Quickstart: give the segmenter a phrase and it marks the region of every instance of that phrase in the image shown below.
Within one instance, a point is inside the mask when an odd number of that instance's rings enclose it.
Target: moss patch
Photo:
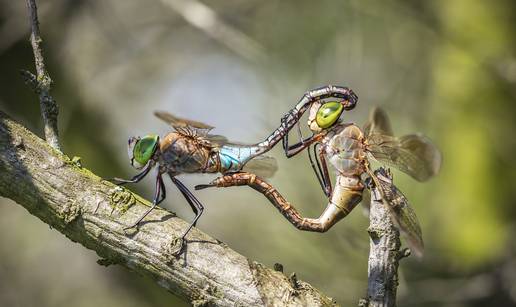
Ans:
[[[136,204],[136,198],[133,193],[121,187],[115,187],[111,195],[109,204],[113,209],[111,213],[117,211],[122,214],[124,214],[131,207]]]

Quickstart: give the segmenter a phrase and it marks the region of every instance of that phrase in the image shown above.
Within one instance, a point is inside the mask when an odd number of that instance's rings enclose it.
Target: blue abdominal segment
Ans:
[[[223,145],[219,150],[219,155],[222,168],[223,172],[240,171],[245,164],[252,158],[253,158],[257,148],[253,146],[237,145]]]

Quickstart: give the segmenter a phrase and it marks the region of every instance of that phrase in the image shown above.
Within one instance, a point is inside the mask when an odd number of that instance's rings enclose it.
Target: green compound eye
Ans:
[[[147,135],[138,141],[135,145],[133,151],[134,160],[143,166],[147,163],[152,156],[157,146],[159,138],[157,135]]]
[[[316,121],[317,125],[321,128],[327,128],[333,125],[337,120],[340,116],[343,110],[343,106],[340,102],[332,101],[333,102],[328,102],[321,106],[318,111],[316,115]]]

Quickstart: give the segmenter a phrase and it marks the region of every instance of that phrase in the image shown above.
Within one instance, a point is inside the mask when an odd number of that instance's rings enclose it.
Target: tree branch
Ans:
[[[358,306],[367,307],[392,307],[396,306],[396,296],[398,284],[398,275],[397,273],[400,259],[406,257],[410,254],[410,250],[406,249],[400,251],[401,243],[399,230],[394,224],[391,219],[389,210],[383,202],[379,191],[377,187],[373,187],[371,194],[370,209],[369,215],[370,223],[368,230],[370,237],[370,248],[368,266],[368,285],[367,298],[360,301]]]
[[[177,249],[176,240],[188,226],[187,222],[177,218],[171,213],[162,209],[153,211],[137,231],[126,233],[122,229],[131,223],[147,209],[151,204],[130,191],[103,180],[53,148],[0,111],[0,195],[12,199],[27,209],[31,213],[75,242],[95,251],[102,258],[98,264],[120,264],[140,274],[151,277],[159,285],[197,306],[213,305],[220,306],[334,306],[335,302],[308,284],[298,280],[294,282],[281,273],[270,269],[237,253],[221,242],[194,228],[190,233],[185,251],[177,258],[172,255]]]
[[[36,76],[27,71],[22,71],[25,80],[35,91],[39,96],[41,112],[44,123],[44,127],[45,137],[48,143],[55,149],[60,150],[57,124],[58,108],[57,104],[50,94],[50,92],[52,81],[46,69],[43,54],[43,49],[41,45],[42,39],[40,35],[39,24],[35,0],[26,0],[29,17],[31,31],[30,40],[34,54],[36,70]]]

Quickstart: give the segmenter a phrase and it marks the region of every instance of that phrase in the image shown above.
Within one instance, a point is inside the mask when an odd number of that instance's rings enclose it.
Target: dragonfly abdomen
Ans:
[[[219,148],[218,152],[220,163],[220,167],[219,172],[223,173],[235,171],[240,171],[247,162],[254,157],[257,149],[253,146],[229,145],[225,145]]]
[[[362,194],[364,187],[359,176],[354,175],[350,176],[339,175],[337,178],[335,188],[331,198],[331,202],[343,210],[347,214],[360,202],[362,198]]]

